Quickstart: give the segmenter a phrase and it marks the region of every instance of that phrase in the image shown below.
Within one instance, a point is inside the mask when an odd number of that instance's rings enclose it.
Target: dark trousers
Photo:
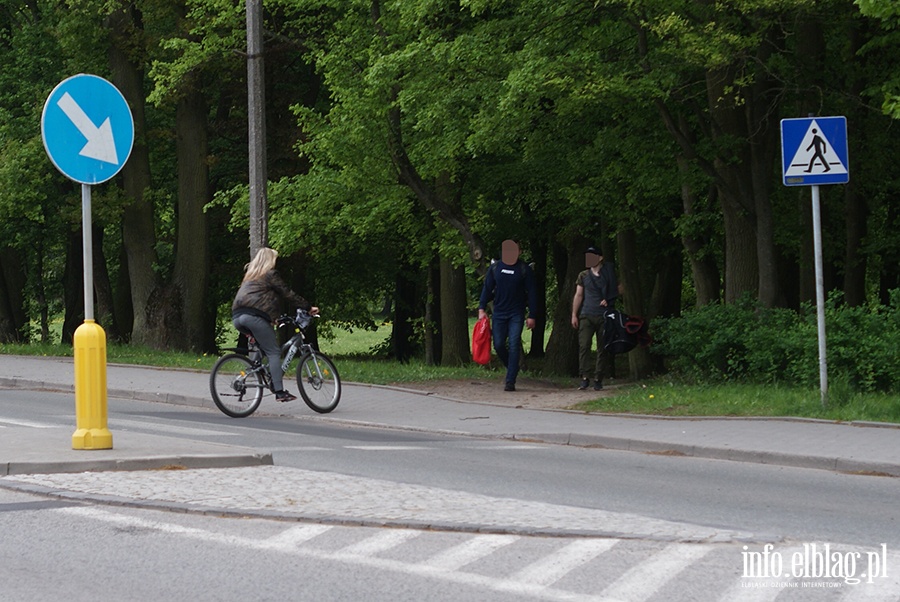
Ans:
[[[283,389],[283,375],[280,350],[275,332],[271,323],[260,317],[249,314],[242,314],[233,319],[234,326],[239,330],[248,330],[253,334],[259,348],[267,357],[274,391],[279,391]]]
[[[492,324],[493,345],[498,357],[507,369],[506,376],[506,383],[515,384],[519,370],[520,356],[522,349],[522,334],[525,320],[524,315],[519,314],[507,315],[500,315],[494,314]]]
[[[591,350],[594,339],[596,339],[597,347],[596,361],[593,372],[596,380],[602,380],[609,364],[609,353],[603,348],[603,333],[605,321],[605,316],[580,316],[578,331],[579,353],[579,367],[581,378],[590,378],[591,372]]]

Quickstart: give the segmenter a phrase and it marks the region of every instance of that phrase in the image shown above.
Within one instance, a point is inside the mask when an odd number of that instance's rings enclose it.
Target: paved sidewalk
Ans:
[[[309,420],[382,426],[391,428],[658,453],[831,470],[900,476],[900,428],[890,425],[782,419],[689,419],[592,415],[569,411],[523,409],[439,398],[425,392],[345,383],[340,406],[331,415],[315,415],[301,402],[277,404],[267,396],[259,411]],[[125,474],[72,478],[64,473],[174,467],[211,470],[237,475],[238,471],[224,469],[239,466],[258,468],[241,469],[242,481],[248,473],[261,475],[253,486],[241,485],[243,491],[260,489],[277,496],[271,475],[284,479],[291,470],[269,467],[271,454],[235,447],[116,431],[113,450],[72,450],[68,445],[70,434],[5,424],[0,416],[0,486],[32,487],[41,492],[64,490],[69,495],[106,496],[119,500],[149,500],[159,484],[144,487],[130,481],[147,475]],[[128,398],[214,408],[208,392],[208,372],[110,365],[106,368],[108,398]],[[0,388],[74,391],[74,367],[71,359],[15,356],[0,356]],[[224,502],[228,490],[199,492],[190,471],[168,470],[153,473],[172,482],[168,503],[207,508],[210,499],[220,500],[214,507],[239,512],[247,510],[238,503]],[[432,524],[428,517],[414,516],[401,508],[394,516],[385,508],[380,516],[356,516],[348,510],[332,520],[356,522]],[[628,531],[678,539],[730,538],[720,533],[694,534],[688,529],[630,525]],[[322,475],[293,472],[290,479],[299,489],[315,487]],[[444,527],[458,528],[466,522],[437,512]],[[353,493],[361,505],[360,492],[382,490],[371,482]],[[271,509],[255,508],[254,513],[281,512],[273,497]],[[435,490],[433,500],[447,499],[447,492]],[[518,520],[513,516],[500,530],[510,530]],[[589,519],[568,529],[582,532]],[[561,526],[551,523],[542,527],[552,532]],[[521,523],[543,524],[533,516]],[[599,529],[604,533],[620,533],[619,528]],[[474,501],[458,500],[462,509]],[[179,486],[185,487],[184,495],[175,493]],[[307,516],[322,519],[311,509]],[[25,472],[45,476],[24,477]],[[385,504],[381,497],[372,503]]]

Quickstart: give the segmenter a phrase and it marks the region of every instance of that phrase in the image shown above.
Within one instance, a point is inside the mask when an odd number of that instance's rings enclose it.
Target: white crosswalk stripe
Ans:
[[[686,568],[710,552],[713,547],[696,544],[675,544],[667,547],[643,562],[632,568],[604,590],[601,595],[627,602],[641,602],[651,597]]]
[[[360,542],[349,546],[341,550],[342,554],[365,556],[371,556],[393,548],[401,544],[410,539],[417,537],[420,533],[419,531],[401,529],[397,530],[386,530]]]
[[[512,544],[520,539],[518,536],[506,535],[484,535],[479,537],[475,537],[442,552],[422,563],[426,566],[445,571],[454,571],[483,558],[497,550]]]
[[[331,530],[332,526],[317,524],[305,524],[290,528],[268,539],[265,543],[274,550],[279,550],[290,551],[318,536]]]
[[[601,554],[611,549],[619,540],[611,539],[586,539],[582,540],[575,540],[557,551],[524,568],[511,577],[512,580],[534,585],[540,585],[547,586],[557,581],[579,566],[592,560]]]

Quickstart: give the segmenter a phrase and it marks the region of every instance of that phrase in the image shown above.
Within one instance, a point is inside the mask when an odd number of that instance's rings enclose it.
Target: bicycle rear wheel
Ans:
[[[238,354],[227,354],[219,359],[213,368],[210,377],[210,392],[217,407],[227,416],[239,418],[249,416],[259,407],[264,393],[265,384],[259,373],[253,370],[253,364],[246,356]]]
[[[340,377],[332,361],[322,353],[314,352],[305,354],[300,358],[296,372],[298,387],[301,395],[308,407],[319,413],[328,413],[335,409],[340,401],[341,391]]]

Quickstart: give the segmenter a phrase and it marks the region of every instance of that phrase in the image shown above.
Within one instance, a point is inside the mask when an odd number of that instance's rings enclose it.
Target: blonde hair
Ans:
[[[266,247],[262,247],[257,252],[254,258],[245,267],[245,274],[243,280],[245,282],[259,279],[274,268],[278,254],[276,250]]]

